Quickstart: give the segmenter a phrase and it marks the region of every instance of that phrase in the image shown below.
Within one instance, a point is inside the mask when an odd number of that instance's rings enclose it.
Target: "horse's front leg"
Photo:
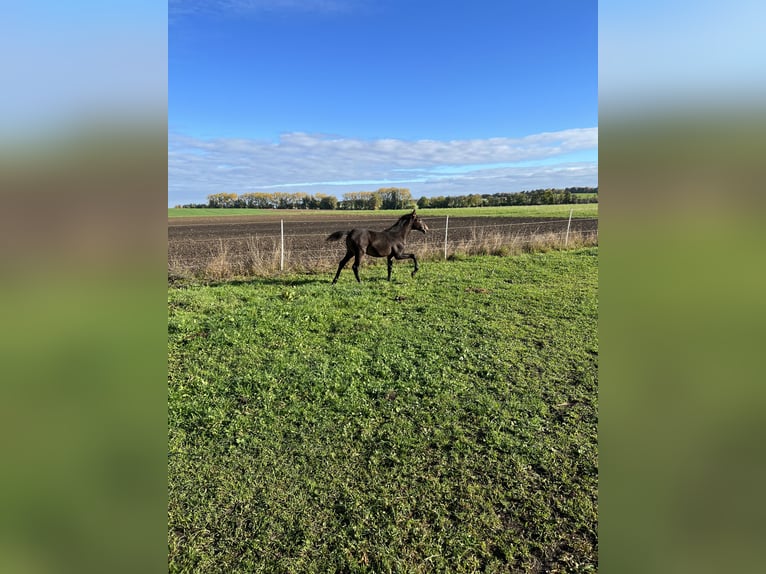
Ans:
[[[418,262],[416,257],[414,253],[401,253],[393,255],[397,260],[406,259],[412,259],[414,263],[414,268],[411,274],[413,278],[419,269]]]
[[[393,265],[393,255],[389,255],[387,259],[388,277],[387,277],[389,282],[391,281],[391,277]]]
[[[405,254],[414,261],[414,268],[411,274],[413,278],[417,272],[419,268],[417,259],[413,252],[409,254]]]

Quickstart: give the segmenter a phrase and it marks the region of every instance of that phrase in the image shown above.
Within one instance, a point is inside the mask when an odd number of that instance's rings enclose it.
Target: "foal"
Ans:
[[[414,253],[404,253],[404,245],[409,232],[414,229],[420,231],[425,234],[428,229],[427,225],[416,215],[416,210],[404,215],[392,226],[383,231],[376,231],[365,229],[352,229],[348,231],[337,231],[326,238],[327,241],[335,241],[341,239],[345,234],[346,240],[347,252],[339,264],[338,269],[332,284],[336,283],[343,267],[354,256],[353,270],[357,281],[361,282],[358,271],[363,253],[375,257],[387,257],[388,278],[390,282],[393,263],[393,259],[412,259],[414,263],[413,277],[418,270],[418,263]]]

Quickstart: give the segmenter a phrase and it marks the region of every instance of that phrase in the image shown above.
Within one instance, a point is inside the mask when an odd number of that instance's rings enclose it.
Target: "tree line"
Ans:
[[[417,203],[418,207],[423,208],[483,207],[490,206],[550,205],[561,204],[598,203],[597,188],[573,187],[562,189],[541,189],[511,193],[477,194],[449,196],[421,197]]]
[[[407,188],[381,188],[376,191],[345,192],[340,200],[334,196],[318,193],[313,195],[302,192],[276,192],[272,193],[258,192],[240,194],[224,192],[208,195],[208,203],[177,205],[182,208],[249,208],[272,209],[355,210],[402,209],[415,207],[426,208],[478,207],[487,206],[539,205],[556,204],[597,203],[598,188],[582,187],[574,187],[562,189],[542,189],[510,193],[476,194],[449,196],[422,197],[416,202]]]
[[[194,203],[175,206],[182,208],[249,208],[272,209],[374,210],[381,209],[402,209],[417,206],[408,188],[381,188],[376,191],[361,191],[344,193],[340,201],[335,196],[318,193],[313,195],[302,192],[278,192],[270,193],[258,192],[239,194],[225,192],[207,195],[208,203]]]

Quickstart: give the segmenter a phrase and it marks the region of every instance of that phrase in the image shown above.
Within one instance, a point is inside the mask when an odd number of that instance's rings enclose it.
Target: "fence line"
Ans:
[[[538,226],[554,224],[566,222],[568,219],[552,219],[544,221],[478,225],[476,224],[464,226],[449,226],[449,230],[499,228],[527,226],[533,225]],[[173,240],[169,242],[179,242],[206,243],[223,241],[232,241],[254,239],[276,239],[281,237],[281,234],[261,234],[255,233],[247,235],[240,235],[229,237],[201,238],[197,239],[193,238],[187,238],[180,240]],[[300,233],[284,235],[286,238],[297,237],[325,237],[329,234],[325,233],[308,233],[304,234]],[[598,221],[598,218],[575,218],[574,220],[578,222],[583,222]],[[433,232],[442,231],[440,226],[436,227],[432,226],[430,228]],[[445,237],[447,231],[448,225],[445,223]],[[360,223],[357,219],[352,221],[356,223]]]
[[[324,253],[329,258],[335,258],[346,248],[339,244],[328,246],[322,249],[300,249],[300,253]],[[584,230],[552,232],[546,232],[544,236],[564,237],[577,234],[581,236],[598,235],[599,229]],[[235,256],[227,254],[221,243],[221,251],[217,253],[207,253],[212,257],[217,257],[224,255],[229,261],[238,262],[248,261],[252,255]],[[175,263],[191,263],[200,262],[202,258],[198,256],[187,257],[169,254],[170,259]],[[274,248],[268,252],[273,256],[279,253],[280,261],[280,270],[284,270],[284,259],[286,251],[283,244],[280,248],[274,244]],[[477,239],[458,239],[451,242],[454,247],[453,252],[469,245]],[[536,235],[516,235],[510,237],[514,243],[518,240],[534,242]],[[439,248],[439,244],[435,242],[426,246],[432,248]],[[447,244],[445,240],[445,258],[447,251]],[[272,236],[277,239],[280,236]]]

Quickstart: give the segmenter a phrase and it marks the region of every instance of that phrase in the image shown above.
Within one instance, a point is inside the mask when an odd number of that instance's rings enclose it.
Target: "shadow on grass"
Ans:
[[[243,278],[222,279],[218,280],[168,275],[168,286],[179,288],[197,285],[203,285],[211,287],[215,287],[227,285],[232,286],[252,285],[293,287],[298,286],[317,284],[325,284],[332,288],[332,273],[314,275],[282,277],[276,276],[269,277],[263,276],[258,276]],[[357,282],[351,273],[348,277],[341,276],[338,280],[337,286],[351,285],[360,286],[367,284],[389,284],[385,275],[362,277],[361,283]],[[398,279],[394,275],[390,283],[400,283],[407,282],[405,278]]]

